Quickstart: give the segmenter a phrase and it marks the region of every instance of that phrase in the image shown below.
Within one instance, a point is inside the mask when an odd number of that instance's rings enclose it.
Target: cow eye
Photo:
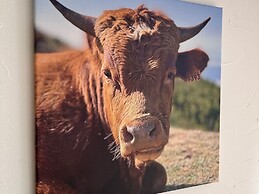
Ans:
[[[110,71],[108,70],[104,70],[104,76],[105,74],[106,78],[111,79],[112,76]]]
[[[174,78],[174,74],[171,72],[169,72],[167,78],[171,80],[175,79]]]

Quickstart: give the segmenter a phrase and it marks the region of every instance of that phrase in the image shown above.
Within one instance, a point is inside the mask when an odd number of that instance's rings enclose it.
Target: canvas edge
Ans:
[[[32,4],[32,0],[23,1],[23,4],[17,3],[13,3],[7,0],[0,1],[0,8],[4,10],[0,12],[1,48],[1,63],[0,76],[3,82],[2,89],[0,93],[1,101],[1,106],[8,108],[0,110],[1,122],[1,139],[0,164],[1,168],[0,189],[1,193],[35,193],[34,182],[35,178],[34,171],[34,151],[32,147],[34,144],[33,125],[33,86],[31,82],[33,79],[32,59],[29,52],[32,52],[31,31],[30,27],[32,14],[30,12]],[[234,193],[239,194],[248,193],[255,194],[259,192],[259,155],[253,151],[253,147],[259,147],[258,143],[254,143],[254,136],[258,135],[258,131],[252,131],[249,135],[244,133],[237,129],[238,133],[234,138],[235,142],[231,142],[232,138],[228,135],[235,131],[229,128],[230,123],[226,119],[234,119],[229,115],[230,111],[226,108],[234,106],[233,104],[227,105],[231,100],[233,94],[229,92],[228,86],[232,84],[228,77],[234,68],[223,62],[228,60],[229,50],[233,49],[233,52],[237,52],[238,48],[231,45],[227,45],[225,41],[229,38],[228,33],[235,30],[229,28],[229,20],[234,12],[242,9],[242,5],[241,0],[234,2],[238,5],[234,7],[226,0],[220,2],[209,0],[192,0],[191,2],[223,7],[223,53],[221,102],[222,110],[221,114],[220,157],[220,177],[219,182],[165,193],[186,194],[190,193],[195,194],[219,194],[217,193],[226,194]],[[259,103],[252,100],[259,98],[258,90],[252,91],[254,96],[242,95],[241,103],[245,101],[244,97],[250,98],[256,107],[250,107],[245,112],[250,116],[259,115],[259,110],[255,110]],[[246,149],[250,147],[251,151],[246,156],[244,151],[234,143],[240,141]],[[250,45],[253,50],[259,50],[259,46],[250,41]],[[249,79],[247,85],[251,90],[255,89],[250,85],[255,80]],[[250,74],[259,69],[254,67],[246,73]],[[258,6],[257,1],[250,1],[251,6]],[[237,73],[242,74],[244,69],[239,69]],[[247,14],[239,17],[247,18],[249,14]],[[30,48],[27,50],[20,50],[20,48]],[[258,130],[258,123],[254,128]],[[11,23],[18,25],[10,26]],[[259,18],[254,18],[255,22]],[[256,33],[252,35],[256,38]],[[17,61],[19,66],[17,71]],[[21,132],[20,129],[27,130]],[[242,125],[241,121],[236,120]],[[245,142],[241,139],[246,138]],[[258,32],[258,26],[255,30]],[[248,35],[252,34],[247,31]],[[6,64],[5,68],[2,64]],[[233,160],[230,156],[234,156]],[[248,61],[252,64],[252,61]],[[245,137],[241,135],[245,134]]]

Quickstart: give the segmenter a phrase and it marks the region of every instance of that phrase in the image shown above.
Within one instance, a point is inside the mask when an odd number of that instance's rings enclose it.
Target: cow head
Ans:
[[[68,20],[91,36],[95,37],[95,43],[101,63],[100,70],[102,74],[104,102],[104,110],[107,123],[110,129],[123,157],[133,157],[138,160],[143,161],[154,160],[161,154],[164,147],[168,141],[169,131],[169,117],[171,111],[175,77],[179,77],[186,81],[196,80],[200,78],[200,74],[207,65],[209,58],[203,51],[197,49],[182,53],[178,53],[180,43],[189,39],[198,34],[207,23],[210,18],[196,26],[188,28],[177,27],[171,19],[160,13],[151,11],[141,5],[136,10],[128,9],[123,9],[108,11],[104,12],[99,18],[95,18],[78,14],[64,7],[54,0],[50,0],[55,6]]]

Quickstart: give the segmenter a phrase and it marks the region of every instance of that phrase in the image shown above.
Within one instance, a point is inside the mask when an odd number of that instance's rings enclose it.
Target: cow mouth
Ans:
[[[134,152],[135,158],[136,158],[141,161],[145,161],[154,160],[158,158],[161,154],[164,148],[164,146],[159,146],[157,147],[147,148],[138,150]]]
[[[136,154],[150,154],[160,152],[162,151],[164,146],[158,146],[160,147],[147,148],[136,151]]]

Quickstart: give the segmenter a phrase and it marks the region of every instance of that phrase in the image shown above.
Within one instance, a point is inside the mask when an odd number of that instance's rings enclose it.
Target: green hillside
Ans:
[[[47,53],[51,52],[62,51],[70,49],[70,47],[59,39],[48,35],[36,29],[35,28],[34,35],[34,49],[36,53]]]
[[[205,80],[202,80],[194,82],[185,82],[181,80],[177,79],[175,85],[174,95],[173,102],[173,110],[170,117],[171,126],[189,129],[197,128],[205,130],[214,131],[219,131],[219,125],[220,103],[220,88],[215,84]]]

